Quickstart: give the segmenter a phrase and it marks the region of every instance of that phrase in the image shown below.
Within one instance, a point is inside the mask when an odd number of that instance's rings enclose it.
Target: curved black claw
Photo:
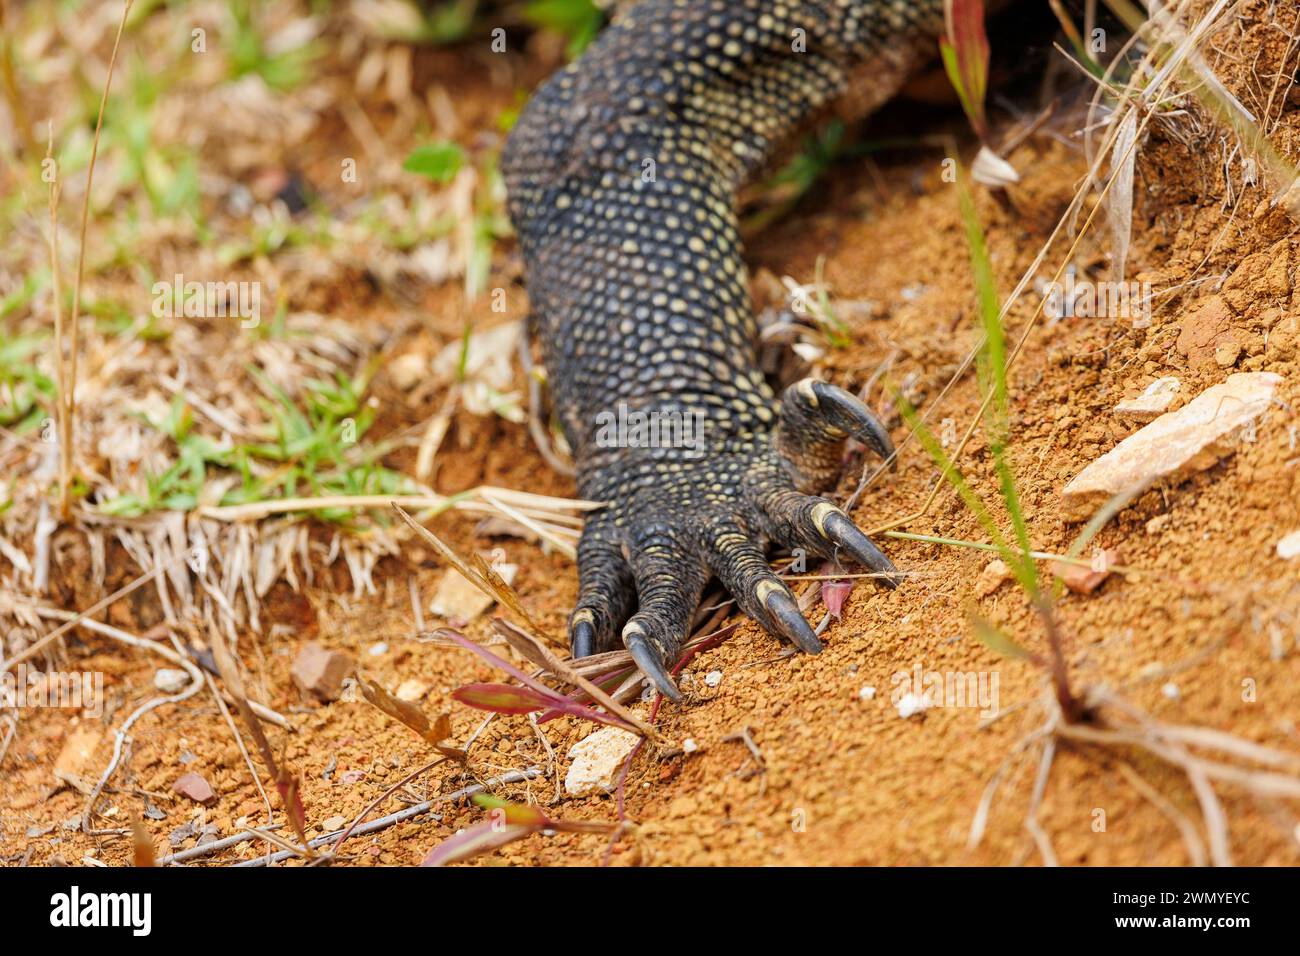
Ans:
[[[775,447],[791,469],[797,489],[806,492],[828,487],[838,475],[846,439],[851,437],[863,442],[883,459],[889,460],[894,455],[894,447],[887,431],[862,401],[845,390],[825,382],[809,378],[790,385],[782,395],[779,424],[774,435]]]
[[[843,512],[827,501],[814,506],[811,518],[813,523],[826,539],[843,549],[858,563],[886,576],[878,579],[884,586],[893,589],[903,582],[893,563]]]
[[[572,657],[576,659],[590,656],[595,654],[596,632],[589,615],[589,610],[586,616],[580,617],[575,613],[571,627],[571,643]]]
[[[773,625],[779,632],[806,653],[815,655],[821,652],[823,648],[814,631],[803,616],[796,602],[783,585],[773,585],[765,581],[767,594],[763,603]]]
[[[664,650],[646,633],[638,622],[632,621],[624,628],[623,635],[625,646],[642,672],[652,680],[659,692],[671,700],[679,703],[682,699],[681,693],[673,680],[665,663]]]
[[[584,531],[577,550],[579,573],[579,598],[569,622],[570,645],[573,658],[580,658],[618,648],[618,631],[631,611],[635,597],[633,577],[608,520],[594,519]]]

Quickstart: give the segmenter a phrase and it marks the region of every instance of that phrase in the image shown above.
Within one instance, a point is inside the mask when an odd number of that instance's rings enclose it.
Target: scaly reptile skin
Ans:
[[[734,197],[738,188],[765,167],[781,144],[831,110],[861,115],[888,99],[915,68],[933,55],[942,24],[942,0],[642,0],[614,21],[581,58],[550,79],[532,98],[506,144],[503,171],[526,268],[534,331],[541,339],[556,408],[575,456],[580,494],[610,504],[588,520],[578,547],[580,595],[569,625],[575,657],[615,648],[620,638],[663,693],[679,700],[670,672],[710,574],[717,575],[749,616],[812,654],[822,646],[764,556],[769,542],[834,558],[842,551],[878,572],[895,570],[886,557],[830,501],[809,495],[836,479],[845,438],[860,437],[884,457],[893,450],[888,435],[859,401],[836,387],[806,379],[777,399],[757,367],[757,333],[741,253]],[[660,422],[702,421],[702,441],[655,448],[653,441],[602,441],[601,425],[621,410],[658,413]]]

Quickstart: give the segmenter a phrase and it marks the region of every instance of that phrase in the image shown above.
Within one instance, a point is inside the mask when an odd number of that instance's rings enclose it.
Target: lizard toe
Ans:
[[[681,701],[681,694],[670,673],[676,663],[707,580],[707,571],[688,541],[682,539],[680,530],[663,525],[655,525],[632,536],[627,551],[638,597],[638,609],[622,630],[623,642],[640,669],[652,680],[658,690],[673,701]]]
[[[770,634],[790,641],[806,653],[815,654],[822,650],[821,643],[799,610],[795,598],[784,583],[771,569],[761,549],[738,525],[724,525],[710,530],[706,537],[705,555],[710,567],[721,582],[732,594],[743,611],[762,625]]]
[[[797,488],[806,493],[831,487],[840,473],[845,443],[850,437],[859,440],[887,462],[894,457],[894,448],[888,432],[862,401],[843,389],[817,379],[807,378],[790,385],[782,394],[777,427],[773,436],[774,447],[785,463]]]
[[[843,566],[845,556],[880,576],[876,579],[890,590],[902,583],[903,578],[894,564],[867,535],[860,530],[844,511],[825,498],[788,491],[773,496],[767,501],[765,510],[772,523],[772,538],[787,548],[806,548],[819,556]]]
[[[592,523],[584,532],[577,549],[579,576],[579,598],[568,622],[572,655],[576,659],[616,649],[619,641],[619,630],[631,611],[636,595],[632,573],[623,556],[620,547],[603,523]]]

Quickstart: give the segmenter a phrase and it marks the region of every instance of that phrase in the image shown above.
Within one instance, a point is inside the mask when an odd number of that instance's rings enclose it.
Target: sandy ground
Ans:
[[[1155,720],[1224,730],[1257,743],[1300,752],[1300,566],[1277,557],[1276,541],[1300,527],[1298,229],[1259,186],[1245,186],[1212,128],[1178,140],[1155,125],[1138,162],[1129,275],[1152,283],[1159,297],[1150,327],[1087,317],[1038,322],[1011,375],[1014,462],[1035,547],[1061,554],[1080,528],[1062,515],[1060,490],[1071,477],[1134,430],[1112,408],[1163,375],[1181,378],[1180,403],[1237,370],[1280,373],[1280,403],[1232,456],[1180,485],[1146,493],[1102,530],[1096,544],[1119,552],[1126,567],[1088,596],[1066,592],[1057,609],[1074,687],[1106,687]],[[993,555],[965,548],[878,538],[910,580],[894,593],[857,583],[819,658],[791,657],[749,621],[683,671],[684,704],[660,706],[656,722],[667,743],[640,753],[626,781],[625,826],[615,841],[589,834],[534,835],[479,859],[487,865],[1040,864],[1048,857],[1026,826],[1041,750],[1025,742],[1045,721],[1043,671],[998,655],[974,638],[966,612],[972,606],[1034,650],[1045,650],[1043,629],[1013,582],[983,594],[979,578]],[[751,243],[749,257],[760,296],[768,273],[810,280],[819,256],[836,300],[875,303],[847,315],[853,343],[827,352],[822,375],[856,391],[889,359],[888,378],[927,408],[976,340],[971,279],[955,194],[933,150],[837,165],[824,189]],[[424,681],[427,713],[450,711],[454,740],[467,740],[483,717],[448,698],[459,684],[500,678],[467,652],[416,639],[409,584],[428,599],[445,568],[426,548],[411,542],[376,568],[377,594],[355,598],[341,566],[299,590],[278,583],[263,609],[263,632],[239,635],[253,693],[292,721],[293,734],[271,728],[272,745],[298,773],[311,832],[354,815],[431,757],[426,745],[358,698],[321,705],[303,700],[288,676],[298,648],[311,640],[350,653],[382,685]],[[99,806],[101,826],[122,827],[139,815],[160,854],[192,846],[203,828],[220,837],[265,821],[265,807],[237,745],[209,694],[149,714],[134,727],[129,756]],[[1179,825],[1201,817],[1188,777],[1139,748],[1059,744],[1036,814],[1051,854],[1064,865],[1176,865],[1191,862]],[[66,652],[79,668],[104,671],[111,708],[100,720],[53,712],[25,714],[0,774],[0,861],[128,863],[130,840],[88,837],[67,825],[80,817],[84,796],[53,778],[52,766],[72,733],[101,734],[86,767],[103,767],[122,718],[151,695],[155,660],[80,632]],[[543,775],[499,792],[565,819],[618,821],[614,797],[566,797],[567,750],[592,729],[566,717],[535,727],[524,717],[496,717],[475,739],[467,769],[444,765],[401,789],[375,815],[509,771],[538,765]],[[981,189],[977,199],[1003,295],[1031,264],[1086,170],[1080,150],[1040,133],[1009,156],[1024,178],[1000,201]],[[547,468],[522,425],[459,413],[451,426],[436,484],[445,493],[485,483],[565,496],[573,485]],[[444,515],[430,526],[461,550],[500,548],[520,568],[516,589],[541,626],[560,635],[577,586],[573,563],[523,540],[476,536],[474,520]],[[1294,866],[1300,859],[1295,803],[1218,784],[1235,863]],[[484,817],[474,805],[453,804],[345,845],[349,865],[413,865],[435,844]],[[867,488],[853,516],[869,528],[917,511],[939,474],[932,460],[913,442],[903,449],[898,468]],[[937,706],[905,720],[895,702],[916,673],[973,673],[996,686],[1000,711],[992,721],[980,706]],[[1249,17],[1220,37],[1217,67],[1246,103],[1255,87],[1241,63],[1277,64],[1286,39]],[[986,540],[976,520],[945,490],[905,531],[957,539]],[[456,335],[456,292],[432,290],[425,301],[434,318],[389,346],[430,352]],[[381,368],[375,383],[386,429],[421,421],[441,395],[412,408]],[[931,419],[964,430],[980,405],[973,371],[958,383]],[[988,448],[978,434],[960,466],[986,501],[998,500]],[[172,782],[186,770],[202,774],[218,795],[207,808],[172,793]],[[1272,141],[1293,158],[1300,147],[1300,103],[1287,102]],[[158,613],[146,597],[109,613],[119,627],[153,627]],[[879,380],[869,395],[900,443],[907,433]],[[267,845],[253,840],[195,862],[225,864],[257,857]],[[1089,239],[1073,260],[1081,271],[1102,278],[1106,259]],[[1013,340],[1030,320],[1038,296],[1031,289],[1007,318]],[[74,581],[85,566],[69,531],[58,571]],[[996,778],[983,841],[969,846],[972,818]],[[391,328],[393,312],[381,299],[347,313]],[[854,468],[837,489],[842,501],[858,484]],[[1228,340],[1240,346],[1230,364],[1217,359]],[[482,617],[464,631],[481,639],[490,631]],[[1061,262],[1059,245],[1039,274]],[[508,102],[508,84],[487,96]]]

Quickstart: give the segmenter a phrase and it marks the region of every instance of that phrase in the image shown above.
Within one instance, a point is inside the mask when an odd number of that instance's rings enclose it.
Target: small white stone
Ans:
[[[380,642],[370,646],[368,649],[368,653],[372,656],[381,656],[387,653],[389,649],[388,643]]]
[[[1300,555],[1300,529],[1287,535],[1278,541],[1276,547],[1277,555],[1284,560],[1289,560]]]
[[[176,694],[190,684],[190,677],[186,671],[177,669],[161,668],[155,672],[154,681],[155,688],[167,694]]]
[[[699,746],[693,738],[686,738],[683,743],[682,747],[684,754],[689,754],[694,753],[699,750]]]
[[[873,686],[867,685],[860,688],[858,692],[858,696],[860,700],[866,701],[873,700],[876,693],[876,688]]]
[[[1136,421],[1151,421],[1167,411],[1181,387],[1181,381],[1175,377],[1163,377],[1154,381],[1136,398],[1122,401],[1115,406],[1114,410],[1117,415]]]
[[[625,762],[640,738],[635,734],[616,727],[606,727],[597,731],[575,744],[567,753],[572,762],[565,778],[565,789],[570,795],[582,796],[603,790],[608,792],[614,790]]]
[[[407,702],[416,702],[422,700],[430,690],[429,685],[417,679],[408,679],[398,686],[394,695],[400,700]]]
[[[929,702],[925,697],[916,695],[912,693],[906,693],[897,703],[898,714],[900,718],[906,719],[924,712],[929,706]]]
[[[1174,682],[1168,682],[1163,685],[1161,689],[1164,696],[1169,699],[1174,700],[1178,699],[1181,695],[1179,687]]]
[[[723,674],[721,670],[714,670],[705,675],[704,682],[707,686],[713,688],[718,686],[723,678]]]

